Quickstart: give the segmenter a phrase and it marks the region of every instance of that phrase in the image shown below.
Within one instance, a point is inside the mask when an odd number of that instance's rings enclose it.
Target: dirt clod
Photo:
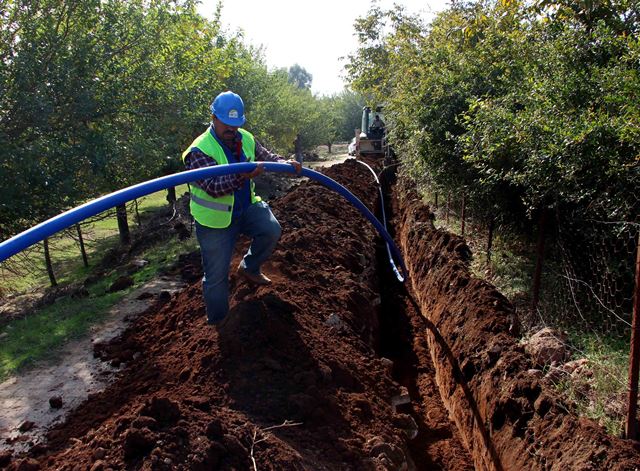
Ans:
[[[145,404],[141,411],[141,414],[154,419],[163,424],[175,424],[181,417],[179,405],[174,401],[166,397],[153,397],[149,403]]]
[[[33,429],[35,425],[36,424],[32,421],[30,421],[26,420],[28,421],[24,421],[18,428],[19,431],[23,433],[27,432]]]
[[[150,430],[145,428],[141,429],[133,429],[133,428],[126,431],[124,435],[123,446],[124,456],[126,460],[145,455],[152,450],[156,441],[156,436]]]
[[[8,450],[0,452],[0,468],[8,466],[11,462],[12,461],[13,453],[11,450]]]
[[[49,404],[52,409],[58,409],[62,408],[63,404],[63,400],[61,396],[52,396],[49,400]]]
[[[124,290],[132,286],[133,286],[134,282],[133,278],[129,276],[120,276],[111,284],[107,291],[107,292],[111,293]]]

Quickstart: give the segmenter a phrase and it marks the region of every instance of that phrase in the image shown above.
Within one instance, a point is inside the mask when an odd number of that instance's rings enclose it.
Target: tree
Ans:
[[[298,64],[295,64],[289,68],[288,73],[288,81],[293,84],[297,87],[301,89],[310,89],[312,82],[312,74],[311,74]]]

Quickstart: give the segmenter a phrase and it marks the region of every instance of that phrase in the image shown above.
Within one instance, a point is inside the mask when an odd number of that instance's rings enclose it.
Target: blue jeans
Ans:
[[[234,248],[238,235],[243,234],[249,236],[252,240],[251,244],[241,263],[246,271],[253,274],[259,274],[261,265],[272,253],[281,235],[281,229],[280,225],[265,202],[258,202],[249,206],[243,213],[234,217],[229,227],[222,229],[216,229],[203,226],[196,222],[196,235],[201,249],[202,261],[204,271],[203,284],[203,291],[206,307],[208,322],[214,324],[220,322],[227,315],[229,308],[229,268]]]

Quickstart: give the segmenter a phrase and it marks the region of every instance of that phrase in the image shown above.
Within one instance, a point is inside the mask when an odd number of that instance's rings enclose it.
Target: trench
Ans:
[[[455,426],[449,419],[448,414],[440,398],[435,378],[435,371],[429,352],[426,336],[427,326],[426,322],[407,292],[406,285],[400,284],[390,267],[387,251],[384,243],[380,240],[376,247],[376,258],[381,302],[379,318],[380,333],[377,340],[376,351],[378,356],[393,361],[392,378],[407,390],[411,399],[409,403],[396,406],[396,412],[411,416],[419,429],[415,438],[407,441],[407,450],[417,471],[438,470],[454,470],[473,469],[472,460],[460,442]],[[389,181],[381,180],[387,219],[387,228],[391,236],[395,235],[393,207],[391,203],[392,193],[392,186]],[[375,215],[380,217],[380,208]]]

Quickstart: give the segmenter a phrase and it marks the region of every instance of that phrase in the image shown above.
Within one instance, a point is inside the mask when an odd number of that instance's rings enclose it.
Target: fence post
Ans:
[[[628,405],[628,411],[626,420],[625,433],[626,438],[636,440],[638,432],[636,413],[637,409],[638,383],[639,377],[640,355],[640,321],[638,318],[640,315],[640,235],[639,233],[636,251],[636,262],[635,279],[634,300],[632,316],[632,323],[629,372]]]

